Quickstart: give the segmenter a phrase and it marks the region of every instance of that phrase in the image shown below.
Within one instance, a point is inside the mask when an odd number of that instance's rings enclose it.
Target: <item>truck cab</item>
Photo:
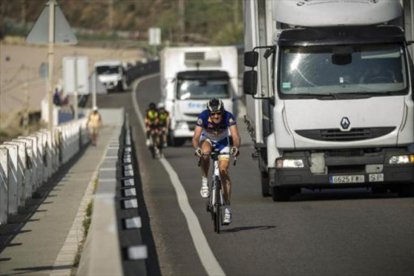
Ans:
[[[169,111],[171,119],[170,130],[170,144],[178,146],[182,145],[193,136],[196,121],[199,115],[206,107],[208,101],[212,98],[220,98],[223,102],[226,110],[233,112],[233,101],[238,92],[238,80],[237,51],[236,47],[230,46],[223,47],[207,46],[201,47],[173,47],[164,49],[161,55],[161,85],[162,97],[161,101],[165,103],[165,107]]]
[[[370,187],[373,191],[390,189],[404,195],[412,195],[414,179],[414,135],[412,81],[412,63],[402,23],[403,10],[400,1],[343,1],[261,1],[255,6],[245,1],[246,19],[259,18],[257,24],[263,26],[265,31],[253,27],[247,31],[246,49],[253,50],[245,53],[245,65],[251,69],[245,73],[244,86],[245,93],[253,95],[246,121],[250,127],[255,145],[262,177],[262,192],[264,196],[272,195],[274,200],[284,200],[305,188]],[[261,8],[267,12],[257,12]]]

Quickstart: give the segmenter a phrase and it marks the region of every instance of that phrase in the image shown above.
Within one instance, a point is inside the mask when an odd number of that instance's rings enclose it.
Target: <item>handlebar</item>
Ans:
[[[213,154],[205,154],[203,153],[201,157],[198,157],[198,162],[197,164],[199,168],[201,164],[201,160],[202,156],[205,156],[210,155],[210,156]],[[233,156],[233,166],[236,166],[237,160],[237,156]],[[231,154],[230,156],[232,156]]]

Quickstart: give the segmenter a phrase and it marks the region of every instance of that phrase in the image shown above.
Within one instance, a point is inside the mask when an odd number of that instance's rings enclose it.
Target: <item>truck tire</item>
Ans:
[[[272,190],[272,197],[273,201],[277,202],[278,201],[288,201],[295,194],[300,192],[300,189],[296,188],[277,187],[273,187]]]
[[[186,141],[186,138],[173,138],[173,146],[176,147],[180,147],[184,145]]]
[[[116,90],[118,91],[116,92],[123,92],[123,90],[124,92],[123,87],[121,80],[120,82],[118,82]]]
[[[123,78],[122,81],[122,90],[124,91],[128,91],[129,89],[129,87],[125,78]]]
[[[412,184],[403,184],[398,187],[398,195],[401,197],[413,197],[414,195],[414,183],[410,183]]]
[[[261,182],[262,196],[265,197],[269,197],[271,195],[270,190],[269,181],[269,177],[267,173],[265,172],[261,172]]]

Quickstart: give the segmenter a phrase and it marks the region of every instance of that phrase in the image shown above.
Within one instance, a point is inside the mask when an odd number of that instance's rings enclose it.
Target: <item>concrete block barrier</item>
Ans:
[[[8,209],[8,199],[9,201],[8,192],[9,188],[7,179],[9,178],[9,159],[8,148],[4,146],[0,146],[0,225],[5,224],[7,221]]]
[[[19,208],[24,207],[27,200],[32,197],[36,190],[40,188],[62,165],[66,163],[78,153],[82,147],[89,143],[89,137],[86,126],[86,118],[82,118],[56,127],[50,131],[44,129],[27,136],[21,136],[15,139],[0,144],[0,224],[6,224],[10,215],[18,214]]]

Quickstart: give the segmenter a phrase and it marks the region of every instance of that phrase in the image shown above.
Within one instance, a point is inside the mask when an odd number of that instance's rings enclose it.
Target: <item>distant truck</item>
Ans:
[[[412,42],[412,34],[414,9],[410,0],[352,0],[330,1],[321,0],[299,1],[244,0],[245,40],[245,55],[244,92],[253,96],[246,98],[246,122],[253,140],[261,177],[262,196],[272,196],[274,201],[287,200],[303,188],[312,189],[350,187],[368,187],[375,193],[390,190],[402,196],[414,196],[414,131],[413,66],[409,46]]]
[[[118,60],[104,60],[95,63],[95,72],[98,79],[105,87],[108,92],[112,91],[116,91],[120,92],[128,89],[128,87],[126,75],[126,71],[124,67],[122,62]]]
[[[232,46],[215,47],[213,46],[203,47],[177,47],[165,48],[161,53],[160,58],[161,82],[161,102],[165,104],[165,108],[169,111],[171,119],[170,130],[169,143],[176,146],[183,145],[187,139],[192,137],[198,115],[206,107],[208,100],[214,97],[219,98],[222,100],[226,109],[232,112],[234,111],[233,101],[238,94],[238,65],[237,48]]]

